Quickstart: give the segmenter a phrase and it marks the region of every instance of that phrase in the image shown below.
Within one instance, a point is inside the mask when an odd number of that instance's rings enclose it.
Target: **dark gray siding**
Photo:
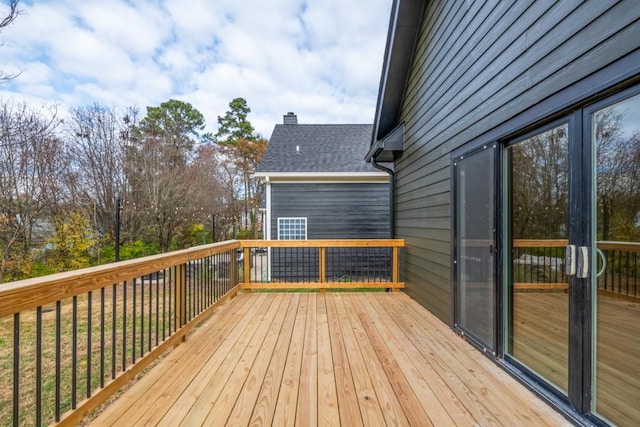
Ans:
[[[385,183],[305,183],[297,184],[273,183],[271,187],[271,206],[272,212],[271,233],[273,240],[278,238],[277,217],[307,217],[307,225],[308,239],[389,238],[389,186]]]
[[[402,259],[402,278],[407,284],[407,292],[445,321],[451,323],[451,274],[450,153],[492,129],[523,113],[549,97],[638,49],[640,39],[639,8],[637,2],[591,1],[511,1],[489,2],[442,0],[427,2],[400,116],[405,125],[405,151],[396,163],[396,236],[406,239],[407,248]]]
[[[389,186],[385,183],[325,183],[281,184],[273,183],[271,189],[272,223],[272,239],[278,239],[278,217],[307,217],[307,239],[318,239],[389,238],[390,232],[389,215]],[[387,276],[390,280],[390,250],[376,250],[372,253],[370,249],[329,249],[326,254],[327,261],[326,272],[328,280],[338,280],[346,276],[354,280],[368,280],[370,274]],[[272,279],[277,280],[314,282],[318,280],[317,249],[308,249],[301,253],[283,249],[274,248],[271,252]]]

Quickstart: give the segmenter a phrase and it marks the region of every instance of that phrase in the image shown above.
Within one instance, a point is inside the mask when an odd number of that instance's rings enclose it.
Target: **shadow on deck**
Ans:
[[[92,425],[167,425],[367,425],[570,425],[564,418],[458,336],[449,328],[404,293],[262,293],[240,294],[222,306],[178,347],[92,421]]]

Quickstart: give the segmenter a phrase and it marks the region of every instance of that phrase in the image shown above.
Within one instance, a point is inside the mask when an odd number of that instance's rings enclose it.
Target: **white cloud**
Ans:
[[[0,68],[5,73],[24,71],[20,77],[0,87],[0,97],[72,108],[97,102],[112,107],[137,106],[141,108],[175,98],[190,102],[205,115],[208,131],[216,131],[218,116],[223,116],[232,98],[245,97],[252,111],[249,117],[258,132],[267,137],[286,111],[296,111],[300,123],[370,123],[373,119],[391,0],[351,0],[347,2],[332,0],[245,0],[191,0],[138,1],[114,0],[23,0],[20,5],[26,12],[0,34],[0,39],[5,44],[0,50],[5,60]]]

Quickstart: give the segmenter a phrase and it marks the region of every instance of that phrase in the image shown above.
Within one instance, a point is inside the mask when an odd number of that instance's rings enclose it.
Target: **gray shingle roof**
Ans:
[[[378,170],[363,160],[370,146],[372,130],[372,125],[368,124],[299,124],[291,125],[277,124],[270,139],[264,156],[258,168],[258,172],[372,172]],[[299,152],[295,151],[298,145]]]

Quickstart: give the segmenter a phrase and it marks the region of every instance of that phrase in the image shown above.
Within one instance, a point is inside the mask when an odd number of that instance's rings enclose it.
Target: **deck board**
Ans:
[[[570,425],[565,419],[443,324],[404,293],[253,293],[239,295],[226,304],[145,376],[93,420],[92,425],[368,425]]]

